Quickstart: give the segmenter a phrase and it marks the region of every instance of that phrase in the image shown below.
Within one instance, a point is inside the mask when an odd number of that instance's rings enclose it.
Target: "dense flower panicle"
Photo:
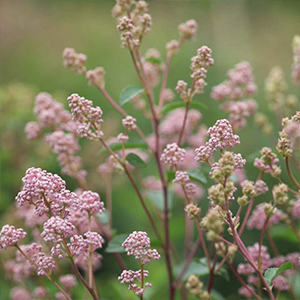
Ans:
[[[33,228],[38,225],[41,225],[46,221],[47,217],[46,215],[40,216],[38,216],[35,212],[35,207],[33,206],[21,206],[17,203],[16,202],[17,215],[19,218],[24,219],[26,227],[31,228]]]
[[[175,176],[175,180],[174,178],[173,182],[176,183],[184,184],[190,181],[190,179],[188,173],[183,171],[176,171]]]
[[[262,204],[257,205],[253,211],[252,214],[247,223],[247,228],[249,229],[253,229],[262,230],[265,222],[267,218],[264,208],[264,203],[260,203]],[[268,226],[271,226],[276,224],[280,222],[283,215],[281,211],[280,210],[276,210],[275,214],[271,217],[270,217],[268,222]]]
[[[184,200],[186,200],[186,196],[188,196],[189,199],[195,199],[199,200],[200,199],[204,196],[205,192],[203,188],[200,185],[189,182],[184,186],[185,188],[185,192],[182,188],[182,186],[178,185],[174,185],[174,187],[172,187],[172,191],[179,197]]]
[[[93,102],[82,97],[77,94],[72,94],[68,99],[70,109],[71,108],[73,120],[78,122],[82,124],[78,128],[77,132],[81,137],[94,138],[100,138],[103,136],[103,132],[101,130],[101,125],[103,122],[102,115],[103,113],[100,107],[93,107]]]
[[[176,143],[171,143],[173,144],[168,144],[164,150],[161,156],[161,161],[166,164],[176,165],[184,160],[185,154],[186,153],[185,149],[179,147]]]
[[[276,276],[273,280],[272,283],[276,289],[281,290],[288,290],[290,289],[290,285],[288,281],[284,276],[280,275]]]
[[[156,249],[150,249],[150,239],[147,234],[146,232],[138,231],[139,232],[135,231],[129,235],[127,239],[123,242],[122,246],[126,251],[128,256],[129,255],[134,255],[136,260],[140,260],[144,264],[148,263],[152,260],[156,260],[160,259],[160,256]]]
[[[197,22],[194,20],[192,19],[185,22],[186,23],[181,23],[178,27],[180,37],[185,40],[192,40],[195,36],[197,32],[198,26]]]
[[[59,280],[62,285],[67,289],[71,289],[69,288],[76,286],[77,284],[76,276],[72,274],[66,274],[68,275],[63,275],[59,277]]]
[[[131,131],[135,129],[136,129],[137,125],[136,127],[136,119],[131,116],[126,116],[126,118],[122,120],[122,123],[125,129],[129,131]]]
[[[255,183],[256,195],[261,195],[267,193],[269,189],[266,183],[262,180],[257,180]]]
[[[150,287],[152,286],[152,284],[148,282],[145,282],[143,288],[134,283],[136,279],[136,281],[141,284],[142,281],[141,270],[137,271],[127,270],[123,270],[121,274],[118,278],[121,284],[127,284],[129,285],[128,289],[133,291],[136,295],[140,295],[144,294],[145,290]],[[143,278],[144,278],[148,277],[149,273],[148,271],[144,270],[143,271]]]
[[[206,145],[200,147],[195,149],[196,156],[195,159],[196,161],[200,161],[204,162],[208,161],[209,158],[213,156],[214,149],[213,148],[209,143],[206,143]]]
[[[86,61],[87,58],[85,54],[79,53],[79,54],[75,52],[76,51],[72,48],[65,48],[63,52],[63,56],[64,64],[65,67],[71,68],[77,73],[85,73],[86,71],[85,65]]]
[[[95,232],[88,231],[83,235],[85,236],[87,245],[91,246],[91,251],[94,251],[99,248],[102,248],[103,242],[104,244],[104,240],[103,238],[99,233]]]
[[[166,48],[168,56],[171,56],[177,53],[179,49],[179,42],[175,40],[172,40],[166,44]]]
[[[44,253],[39,253],[37,257],[37,261],[36,262],[38,266],[37,275],[42,275],[47,276],[48,274],[52,272],[55,267],[55,262],[53,258],[51,257],[46,256]]]
[[[37,116],[38,120],[38,124],[41,128],[45,127],[54,128],[63,128],[71,120],[71,116],[69,112],[65,110],[62,104],[54,100],[50,94],[46,93],[41,93],[37,95],[34,108],[34,112]]]
[[[25,127],[25,131],[26,135],[29,140],[38,138],[40,136],[41,128],[37,122],[28,122]]]
[[[229,121],[225,119],[221,119],[216,122],[214,126],[210,127],[207,132],[207,133],[210,137],[209,144],[211,144],[215,150],[216,149],[218,148],[222,149],[226,148],[230,148],[241,143],[240,142],[239,136],[233,134],[233,130],[231,125]]]
[[[44,223],[44,229],[41,235],[46,242],[60,242],[64,239],[62,238],[68,237],[70,233],[74,230],[75,230],[75,226],[67,220],[61,218],[57,216],[56,217],[52,217]]]
[[[246,163],[246,159],[243,159],[242,155],[239,153],[237,154],[233,154],[234,158],[234,169],[243,169]]]
[[[181,98],[181,99],[186,100],[187,96],[187,91],[188,85],[185,81],[181,80],[180,79],[177,83],[177,85],[175,89],[178,94],[179,92],[179,94]]]
[[[85,210],[89,212],[92,216],[93,215],[97,213],[103,213],[105,209],[104,207],[104,203],[102,202],[101,202],[99,194],[96,193],[91,191],[84,191],[79,197],[79,206],[81,210]]]
[[[21,228],[16,229],[14,226],[8,224],[3,226],[0,232],[0,249],[5,249],[9,247],[11,247],[15,245],[20,241],[18,240],[25,238],[27,235],[27,233]]]
[[[211,97],[215,100],[219,101],[223,101],[227,99],[232,100],[237,100],[242,99],[246,97],[252,96],[256,94],[257,88],[253,78],[252,69],[248,62],[242,62],[237,64],[234,69],[228,71],[227,76],[228,79],[219,85],[214,87],[212,91]]]

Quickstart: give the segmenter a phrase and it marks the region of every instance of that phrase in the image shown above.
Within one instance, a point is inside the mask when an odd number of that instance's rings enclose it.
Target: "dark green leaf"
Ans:
[[[158,58],[151,56],[153,57],[149,57],[145,59],[145,61],[150,62],[157,65],[160,65],[162,62],[160,58]]]
[[[121,235],[117,235],[110,240],[106,249],[106,252],[111,253],[121,253],[125,252],[125,250],[122,246],[122,244],[128,236],[128,234],[119,234]]]
[[[136,154],[134,153],[129,153],[126,157],[127,162],[131,165],[137,168],[144,168],[148,165]]]
[[[273,268],[268,268],[265,272],[264,277],[268,285],[271,286],[272,284],[272,280],[277,276],[283,272],[287,270],[293,269],[293,265],[291,262],[287,262],[283,264],[278,268],[272,267]]]
[[[181,108],[186,106],[186,103],[183,101],[177,101],[175,102],[174,102],[164,105],[162,109],[162,113],[164,114],[178,108]],[[199,110],[203,110],[207,108],[207,107],[205,104],[193,101],[190,104],[190,108],[193,108]]]
[[[217,291],[213,289],[212,289],[210,294],[211,298],[211,300],[225,300],[225,297],[222,295]]]
[[[275,225],[271,227],[271,236],[274,238],[272,239],[286,241],[297,244],[299,243],[298,237],[297,237],[292,229],[285,225],[281,224],[279,225]]]
[[[193,170],[188,170],[187,172],[189,176],[191,179],[205,184],[207,183],[207,179],[203,172],[201,170],[197,169]]]
[[[146,193],[147,198],[149,199],[156,208],[162,211],[164,211],[164,200],[162,191],[152,191],[148,190]],[[170,191],[168,194],[168,210],[170,211],[173,207],[173,195]]]
[[[140,94],[145,90],[139,86],[135,85],[131,85],[133,86],[129,86],[123,89],[120,95],[120,102],[119,102],[121,106],[122,106],[129,101],[135,97]]]
[[[142,141],[133,141],[131,142],[129,141],[125,143],[125,149],[137,149],[135,148],[144,149],[148,149],[148,147],[146,143]],[[122,143],[120,142],[116,142],[118,143],[113,143],[109,145],[109,148],[113,150],[114,151],[121,150],[122,148]],[[105,153],[109,151],[107,150],[106,150],[105,148],[101,150],[100,153]]]

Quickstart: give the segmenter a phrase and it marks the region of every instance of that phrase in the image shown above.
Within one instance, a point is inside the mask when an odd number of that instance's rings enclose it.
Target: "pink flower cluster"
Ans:
[[[86,72],[85,64],[87,58],[85,54],[79,53],[79,54],[75,52],[76,51],[72,48],[65,48],[63,54],[64,65],[65,67],[72,68],[75,72],[80,74]]]
[[[27,235],[27,233],[21,228],[16,229],[14,226],[8,224],[3,226],[0,232],[0,249],[5,249],[9,247],[11,247],[15,245],[20,241],[18,240],[25,238]]]
[[[99,194],[89,191],[85,191],[80,195],[79,196],[79,207],[81,211],[83,210],[87,211],[90,215],[93,215],[97,213],[102,214],[104,211],[105,210],[103,201],[101,202]]]
[[[197,32],[198,26],[197,22],[194,20],[192,19],[185,22],[186,23],[181,23],[178,27],[179,33],[181,38],[185,40],[192,40],[195,36]]]
[[[229,71],[227,75],[228,80],[213,88],[211,96],[214,100],[223,102],[221,108],[225,111],[230,112],[230,121],[234,129],[236,130],[246,126],[246,118],[252,115],[256,112],[257,106],[256,101],[252,99],[248,99],[243,101],[237,101],[247,97],[252,96],[256,94],[257,89],[252,73],[252,69],[249,63],[245,62],[240,62],[242,63],[237,64],[234,69]]]
[[[252,69],[248,62],[241,62],[235,66],[235,68],[228,71],[227,76],[228,79],[219,85],[214,87],[212,91],[211,97],[215,100],[219,101],[223,101],[227,99],[235,101],[247,97],[255,95],[257,91],[257,88],[253,78]]]
[[[141,286],[142,280],[142,276],[141,270],[137,271],[127,270],[123,270],[121,274],[118,278],[121,284],[129,284],[129,285],[128,289],[133,291],[137,296],[142,295],[143,295],[146,289],[153,286],[152,285],[152,284],[148,282],[145,282],[143,287],[138,286],[135,282],[136,279]],[[148,277],[149,273],[148,271],[144,270],[143,273],[143,278],[144,278]]]
[[[281,172],[277,165],[279,161],[279,160],[276,154],[272,152],[273,151],[269,148],[265,147],[260,151],[261,157],[262,158],[256,158],[254,162],[254,166],[261,170],[263,172],[273,174],[275,177],[275,175],[279,175],[280,173]]]
[[[253,211],[252,214],[247,223],[247,228],[249,229],[253,229],[262,230],[265,222],[267,218],[264,208],[264,203],[260,203],[262,204],[257,205]],[[279,210],[277,209],[273,216],[269,218],[268,225],[270,226],[274,225],[280,222],[283,216],[283,213]]]
[[[213,152],[217,149],[222,149],[231,148],[241,143],[238,135],[234,135],[232,127],[229,121],[225,119],[221,119],[216,122],[214,126],[210,127],[207,132],[210,137],[209,141],[203,146],[198,147],[200,148],[195,149],[196,155],[196,161],[207,161],[211,156],[212,158]],[[242,161],[239,162],[242,163]]]
[[[69,211],[66,207],[76,206],[78,199],[76,194],[71,192],[66,189],[66,185],[65,181],[61,179],[58,175],[49,173],[46,171],[39,168],[29,168],[26,172],[25,176],[22,180],[24,184],[21,193],[20,191],[16,197],[16,200],[20,206],[29,205],[31,204],[35,206],[35,211],[37,215],[41,216],[47,213],[50,214],[59,215],[63,212],[65,213]]]
[[[166,164],[175,165],[176,165],[184,160],[185,154],[186,153],[185,149],[181,148],[176,144],[178,143],[171,143],[173,144],[168,144],[164,150],[161,156],[161,161]]]
[[[122,123],[123,125],[127,131],[131,131],[135,129],[136,129],[136,119],[131,116],[126,116],[126,118],[122,120]]]
[[[123,242],[122,246],[126,251],[128,256],[129,255],[134,255],[135,259],[139,260],[144,264],[148,263],[152,260],[156,260],[160,259],[160,256],[156,249],[150,249],[150,239],[147,234],[146,232],[139,231],[135,231],[129,235],[127,239]]]
[[[93,107],[93,102],[82,97],[77,94],[72,94],[68,99],[70,109],[71,108],[73,120],[79,122],[80,124],[77,130],[78,135],[82,137],[93,139],[101,138],[103,136],[103,132],[101,130],[101,124],[103,123],[102,114],[102,110],[98,107]]]

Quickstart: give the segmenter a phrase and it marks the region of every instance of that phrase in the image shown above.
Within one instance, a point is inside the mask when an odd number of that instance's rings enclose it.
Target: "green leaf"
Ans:
[[[151,201],[154,206],[161,211],[164,211],[164,200],[162,191],[152,191],[148,190],[146,193],[147,198]],[[173,207],[173,195],[170,191],[168,194],[168,210],[170,211]]]
[[[192,180],[200,182],[205,184],[207,183],[207,179],[203,172],[201,170],[197,169],[193,170],[188,170],[187,172],[189,176]]]
[[[173,171],[168,171],[166,174],[166,178],[168,182],[170,182],[174,180],[175,178],[175,172]]]
[[[137,168],[144,168],[148,165],[136,154],[134,153],[129,153],[126,157],[127,162],[131,165]]]
[[[110,216],[109,215],[107,211],[104,211],[104,212],[100,214],[101,213],[96,213],[96,217],[99,219],[101,223],[105,225],[108,224]]]
[[[268,285],[271,286],[272,284],[272,280],[277,276],[283,272],[287,270],[293,269],[293,265],[291,262],[287,262],[283,264],[278,268],[272,267],[273,268],[268,268],[265,272],[264,277]]]
[[[178,108],[182,108],[186,106],[186,103],[183,101],[175,101],[177,102],[172,102],[168,104],[164,105],[161,111],[164,114]],[[189,106],[191,108],[197,109],[198,110],[202,110],[207,109],[207,106],[205,104],[198,102],[192,101]]]
[[[128,236],[128,234],[119,234],[121,235],[117,235],[111,239],[107,246],[106,251],[108,253],[121,253],[125,252],[125,250],[122,246],[122,244]]]
[[[145,90],[139,86],[135,85],[131,85],[133,86],[128,86],[122,90],[121,94],[120,95],[120,102],[119,102],[121,106],[122,106],[129,101],[135,97],[140,94]]]
[[[273,239],[278,240],[285,241],[297,244],[297,246],[299,242],[298,238],[292,229],[285,225],[281,224],[277,225],[275,225],[271,227],[271,235]]]
[[[154,64],[159,65],[162,63],[161,59],[157,58],[152,56],[153,57],[149,57],[145,59],[145,61],[150,62]]]
[[[135,148],[144,149],[148,149],[148,147],[146,143],[142,141],[129,141],[125,143],[125,149],[137,149]],[[109,148],[113,150],[114,151],[121,150],[122,148],[122,143],[120,142],[116,142],[118,143],[113,143],[109,145]],[[105,148],[100,151],[100,154],[108,152],[109,151],[105,149]]]
[[[210,294],[211,298],[211,300],[225,300],[225,297],[222,295],[217,291],[213,289],[212,289]]]

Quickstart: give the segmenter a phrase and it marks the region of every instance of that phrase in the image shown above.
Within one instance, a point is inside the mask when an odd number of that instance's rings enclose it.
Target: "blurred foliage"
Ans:
[[[61,55],[64,47],[72,47],[88,56],[87,66],[91,68],[102,66],[107,70],[106,86],[112,97],[118,101],[120,93],[125,86],[139,83],[126,50],[120,48],[119,34],[115,28],[115,20],[110,16],[114,1],[68,0],[53,1],[39,0],[2,0],[1,5],[1,87],[0,91],[1,105],[0,129],[1,133],[1,182],[0,207],[1,225],[9,220],[12,224],[14,198],[21,186],[21,179],[29,166],[40,167],[54,173],[61,173],[55,156],[41,141],[27,141],[23,130],[27,121],[35,119],[32,110],[35,96],[38,92],[45,91],[53,94],[56,99],[66,104],[66,97],[72,93],[76,93],[93,100],[96,105],[100,105],[104,112],[104,132],[106,136],[115,135],[121,126],[121,118],[105,101],[101,94],[93,87],[88,86],[85,79],[63,68]],[[264,93],[264,80],[272,66],[279,65],[285,71],[290,93],[300,96],[300,90],[291,84],[290,71],[292,60],[291,42],[294,35],[299,32],[299,17],[300,1],[149,1],[153,22],[152,30],[145,40],[142,49],[144,51],[151,46],[157,48],[165,59],[165,43],[177,37],[177,25],[185,20],[194,18],[200,25],[196,40],[185,44],[173,60],[167,86],[173,89],[179,79],[189,80],[190,72],[189,68],[190,60],[200,45],[207,45],[212,48],[215,65],[209,70],[207,79],[208,85],[204,94],[196,96],[209,108],[203,113],[203,122],[210,127],[218,118],[227,117],[209,97],[211,88],[225,79],[226,71],[241,60],[248,60],[253,67],[259,91],[256,99],[262,112],[267,113],[274,127],[274,133],[269,137],[264,136],[250,121],[248,127],[240,132],[241,144],[238,148],[245,158],[264,146],[275,146],[279,127],[273,115],[268,113]],[[122,176],[114,175],[114,203],[113,218],[114,226],[121,233],[128,233],[134,230],[149,230],[146,219],[133,191],[127,181]],[[104,299],[136,299],[125,287],[121,286],[117,280],[120,271],[111,254],[106,254],[102,268],[97,274],[97,280]],[[88,184],[90,189],[98,192],[105,200],[105,180],[95,169],[101,161],[99,146],[89,141],[82,141],[82,155],[85,168],[89,171]],[[166,299],[166,276],[164,263],[149,264],[150,278],[154,288],[149,289],[147,299]],[[182,253],[184,229],[182,216],[183,206],[176,197],[171,222],[171,237],[178,250]],[[216,278],[216,289],[228,299],[236,299],[239,283],[230,274],[230,286],[224,278]],[[147,134],[151,129],[149,121],[135,113],[131,105],[127,104],[126,110],[137,118],[140,125]],[[10,286],[0,275],[0,299],[7,300]],[[249,161],[246,168],[249,179],[256,179],[257,172]],[[257,231],[244,234],[249,246],[257,239]],[[293,243],[285,242],[278,246],[283,254],[294,248]],[[85,299],[81,288],[76,288],[77,299]],[[152,163],[140,173],[147,174],[154,170]],[[70,189],[75,189],[75,184],[70,178],[65,178]],[[128,265],[137,268],[133,259],[127,259]],[[204,197],[201,205],[206,208],[208,203]],[[268,193],[263,200],[271,199]],[[160,92],[156,89],[155,96]],[[200,250],[198,257],[203,255]],[[269,177],[271,184],[273,179]]]

